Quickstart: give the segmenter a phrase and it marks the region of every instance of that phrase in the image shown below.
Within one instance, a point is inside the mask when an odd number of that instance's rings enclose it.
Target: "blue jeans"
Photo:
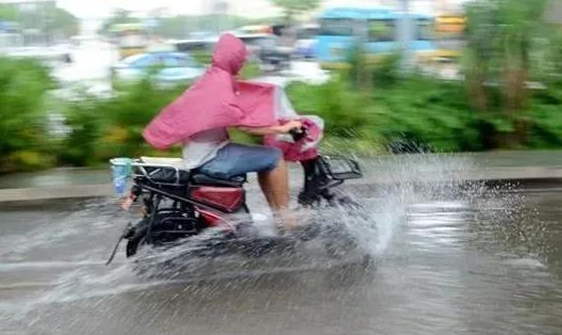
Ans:
[[[217,178],[228,179],[236,176],[240,176],[250,172],[255,172],[270,171],[276,168],[280,159],[282,158],[282,152],[277,148],[265,146],[253,145],[246,145],[230,143],[218,151],[217,156],[197,169],[204,174]]]

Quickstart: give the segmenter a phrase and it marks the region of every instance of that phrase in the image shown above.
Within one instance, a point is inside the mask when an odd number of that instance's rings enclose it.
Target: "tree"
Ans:
[[[17,13],[16,7],[14,5],[6,4],[0,4],[0,20],[9,21],[16,21],[18,16]]]
[[[273,3],[277,6],[283,9],[284,15],[288,23],[292,21],[295,15],[305,12],[311,11],[317,8],[320,4],[320,0],[273,0]]]
[[[36,6],[35,10],[18,10],[17,6],[13,4],[0,4],[0,20],[16,22],[23,29],[36,29],[42,32],[49,39],[56,37],[69,37],[78,34],[79,30],[79,24],[77,18],[67,11],[58,7],[53,3],[43,3]]]
[[[80,29],[78,21],[76,17],[67,11],[61,8],[55,7],[56,8],[51,8],[45,13],[48,15],[47,26],[45,30],[47,34],[53,36],[57,35],[67,37],[73,36],[78,34]]]
[[[466,7],[468,17],[466,63],[465,73],[473,107],[481,113],[487,131],[484,132],[493,145],[517,145],[524,141],[526,136],[526,116],[524,112],[529,97],[528,82],[533,79],[533,70],[539,65],[533,62],[533,54],[536,50],[539,42],[544,35],[546,25],[543,19],[545,0],[526,1],[514,0],[475,0]]]
[[[140,19],[131,16],[131,12],[126,10],[121,9],[118,10],[110,17],[104,22],[98,32],[102,35],[108,36],[111,32],[111,28],[116,24],[137,23],[141,23]]]

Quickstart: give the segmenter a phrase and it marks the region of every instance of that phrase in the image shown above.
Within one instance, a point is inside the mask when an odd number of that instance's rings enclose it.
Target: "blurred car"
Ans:
[[[20,58],[30,58],[37,59],[51,66],[56,66],[62,63],[72,63],[72,59],[68,45],[60,44],[61,45],[49,46],[16,47],[0,49],[0,54],[3,54],[9,57]]]
[[[319,25],[315,24],[308,24],[300,26],[296,30],[296,41],[294,47],[294,55],[299,58],[310,59],[315,57],[315,46],[316,42],[315,37],[319,31]]]
[[[234,32],[235,35],[240,35],[259,34],[272,34],[273,30],[271,26],[265,25],[249,25],[237,28]]]
[[[286,69],[290,64],[292,48],[288,47],[283,47],[279,45],[278,40],[279,40],[278,36],[269,34],[252,34],[248,35],[237,35],[247,45],[251,52],[253,58],[258,59],[263,68],[272,68],[276,70]]]
[[[139,54],[127,57],[111,67],[112,82],[126,82],[137,81],[150,75],[153,80],[160,84],[174,84],[178,83],[189,82],[200,76],[204,71],[204,67],[193,59],[189,54],[178,52],[153,52]]]
[[[313,59],[315,56],[315,43],[316,41],[311,39],[307,39],[305,40],[297,40],[295,43],[294,49],[294,53],[295,57],[299,58],[308,59]]]

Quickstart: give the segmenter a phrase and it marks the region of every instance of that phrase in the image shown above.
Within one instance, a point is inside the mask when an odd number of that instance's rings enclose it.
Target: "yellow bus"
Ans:
[[[465,34],[467,23],[467,18],[462,15],[453,14],[449,15],[438,15],[435,19],[434,27],[435,31],[435,42],[437,50],[437,56],[444,58],[454,58],[459,56],[465,44]]]
[[[145,52],[149,42],[148,32],[144,25],[136,23],[128,23],[126,24],[115,24],[112,28],[112,33],[119,52],[120,59],[133,55]]]

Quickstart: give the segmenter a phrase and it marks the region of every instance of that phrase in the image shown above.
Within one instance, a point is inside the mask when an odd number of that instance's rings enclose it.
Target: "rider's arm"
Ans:
[[[281,134],[289,132],[292,128],[298,128],[302,126],[301,122],[297,121],[290,121],[282,125],[273,126],[265,127],[252,127],[240,126],[236,128],[242,131],[254,135],[264,135]]]

